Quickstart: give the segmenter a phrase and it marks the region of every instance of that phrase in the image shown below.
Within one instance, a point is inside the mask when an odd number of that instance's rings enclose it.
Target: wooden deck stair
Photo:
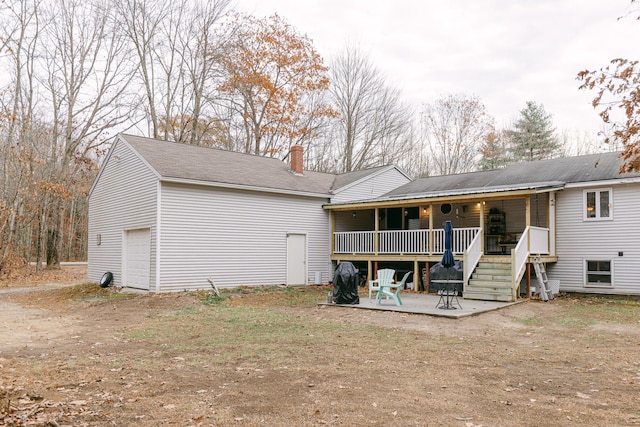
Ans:
[[[518,298],[513,288],[512,269],[511,263],[480,261],[464,290],[464,299],[513,302]]]

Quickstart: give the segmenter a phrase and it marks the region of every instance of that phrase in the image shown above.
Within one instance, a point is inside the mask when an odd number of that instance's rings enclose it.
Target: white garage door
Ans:
[[[130,230],[125,233],[125,244],[124,263],[125,267],[124,282],[124,286],[148,290],[149,286],[150,262],[150,229],[146,229]]]

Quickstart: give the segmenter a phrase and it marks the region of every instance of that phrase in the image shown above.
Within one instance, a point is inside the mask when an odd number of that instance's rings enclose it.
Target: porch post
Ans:
[[[330,228],[331,250],[331,254],[335,254],[335,235],[336,223],[335,212],[334,210],[330,210]]]
[[[414,268],[413,283],[414,283],[413,287],[413,291],[419,291],[420,276],[419,273],[419,262],[416,260],[414,260]]]
[[[429,204],[429,231],[428,235],[429,245],[428,252],[429,250],[429,255],[432,255],[434,250],[433,227],[433,216],[434,218],[433,211],[433,204]]]
[[[526,221],[525,228],[527,228],[531,226],[531,196],[527,195],[525,199],[525,219]],[[528,244],[527,252],[530,252],[531,238],[530,240],[530,236],[527,240]]]
[[[375,208],[374,217],[374,254],[378,255],[379,247],[379,208],[377,207]]]
[[[480,237],[480,246],[483,254],[485,250],[484,234],[485,234],[484,226],[485,220],[484,215],[485,217],[485,204],[483,199],[482,201],[480,201],[479,217]]]

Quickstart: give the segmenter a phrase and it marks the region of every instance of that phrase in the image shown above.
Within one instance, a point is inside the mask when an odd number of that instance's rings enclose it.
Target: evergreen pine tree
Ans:
[[[508,135],[511,141],[514,160],[519,161],[523,160],[528,161],[550,158],[556,153],[559,147],[559,142],[554,134],[555,130],[552,123],[552,116],[544,110],[543,106],[531,101],[527,101],[526,108],[520,111],[520,118],[514,123],[514,129],[508,131]]]

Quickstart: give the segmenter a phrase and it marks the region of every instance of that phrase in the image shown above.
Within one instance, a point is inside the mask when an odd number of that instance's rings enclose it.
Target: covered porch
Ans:
[[[332,245],[331,259],[335,262],[352,261],[366,271],[367,280],[373,279],[379,266],[401,265],[403,269],[413,271],[414,290],[429,290],[429,269],[441,260],[444,249],[444,223],[450,220],[454,228],[453,249],[456,260],[463,261],[464,297],[484,300],[517,301],[521,281],[525,278],[527,293],[530,285],[530,266],[534,258],[547,262],[556,262],[555,249],[555,194],[558,189],[553,187],[512,190],[489,193],[438,195],[325,206],[331,211]]]

